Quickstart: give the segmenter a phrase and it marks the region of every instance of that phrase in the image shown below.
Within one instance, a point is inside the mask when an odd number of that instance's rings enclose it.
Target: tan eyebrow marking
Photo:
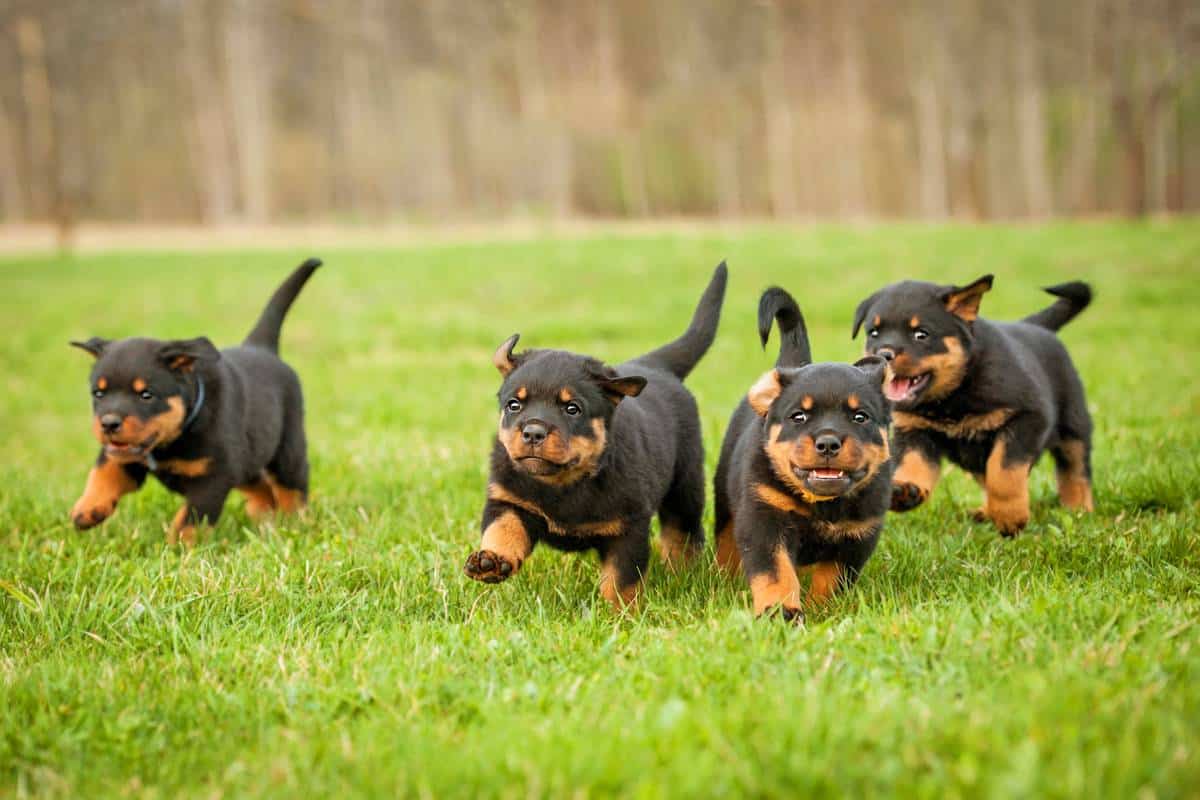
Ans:
[[[850,394],[847,399],[847,404],[851,409],[856,410],[860,407],[860,400],[856,394]]]
[[[918,316],[914,315],[909,322],[911,328],[916,328],[920,326],[920,321]]]
[[[528,396],[528,391],[526,387],[523,386],[517,389],[516,396],[519,400],[525,400]]]
[[[881,323],[881,319],[880,315],[876,315],[873,320],[873,324],[875,327],[879,327]]]
[[[811,410],[814,405],[814,400],[812,396],[806,396],[802,399],[801,406],[804,410]]]
[[[568,388],[563,387],[565,388],[561,389],[558,395],[559,398],[562,403],[566,403],[574,399],[573,395]]]
[[[135,392],[141,392],[145,390],[147,386],[147,384],[145,380],[141,378],[135,378],[132,384],[132,387]]]
[[[100,377],[97,382],[97,387],[101,390],[107,389],[108,385],[108,381],[106,377]]]

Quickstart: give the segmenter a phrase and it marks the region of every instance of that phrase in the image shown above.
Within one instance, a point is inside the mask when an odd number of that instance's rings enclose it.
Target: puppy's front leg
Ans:
[[[121,497],[138,489],[144,483],[148,470],[139,463],[123,464],[111,459],[101,450],[95,465],[89,473],[84,491],[71,510],[71,518],[76,528],[82,530],[96,526],[112,515]]]
[[[600,552],[602,559],[600,590],[603,597],[618,611],[636,604],[641,581],[648,565],[650,549],[649,542],[649,517],[642,519],[627,520],[622,524],[623,534],[606,541]]]
[[[188,487],[185,492],[186,504],[177,512],[168,535],[168,544],[181,543],[189,547],[196,543],[197,527],[201,525],[212,526],[216,524],[222,512],[227,496],[233,487],[223,482],[207,481]]]
[[[784,540],[783,521],[757,504],[743,503],[736,514],[734,532],[743,566],[751,591],[755,615],[760,616],[777,609],[787,621],[803,621],[803,613],[800,602],[800,585],[795,567]]]
[[[901,512],[914,509],[927,500],[939,480],[941,455],[937,447],[928,436],[916,431],[908,431],[897,428],[893,441],[893,457],[897,466],[893,479],[891,510]]]
[[[545,522],[525,510],[494,500],[489,500],[485,506],[483,518],[483,530],[480,548],[469,556],[464,567],[465,574],[472,579],[487,583],[503,582],[517,573],[525,560],[531,553],[541,532],[545,530]]]

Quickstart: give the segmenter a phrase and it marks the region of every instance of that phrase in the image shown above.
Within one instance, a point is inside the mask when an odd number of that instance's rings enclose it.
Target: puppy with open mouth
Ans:
[[[991,322],[978,316],[982,296],[992,288],[993,277],[989,274],[965,286],[948,286],[910,280],[885,287],[862,302],[856,312],[852,336],[866,327],[866,353],[887,358],[894,373],[886,392],[895,405],[893,447],[897,461],[892,510],[909,511],[925,501],[937,483],[943,456],[972,474],[985,491],[985,503],[975,516],[991,521],[1003,536],[1013,536],[1026,526],[1030,517],[1028,482],[1029,470],[1046,449],[1055,460],[1060,501],[1068,508],[1092,511],[1091,466],[1092,425],[1082,383],[1067,351],[1055,333],[1092,301],[1088,285],[1074,281],[1045,290],[1058,298],[1052,305],[1016,323]]]
[[[538,542],[566,551],[596,550],[602,562],[600,592],[618,610],[633,603],[648,563],[650,519],[657,513],[661,526],[659,549],[668,565],[689,560],[703,548],[704,460],[696,401],[682,382],[713,343],[728,275],[722,262],[702,296],[688,330],[675,341],[614,368],[590,357],[553,349],[513,352],[519,336],[513,335],[496,351],[493,361],[502,376],[499,429],[492,450],[480,548],[469,555],[464,568],[468,578],[487,583],[499,583],[515,576]]]
[[[833,363],[813,364],[803,317],[793,298],[781,288],[771,288],[764,293],[759,304],[759,335],[765,347],[773,321],[779,326],[781,344],[776,366],[757,381],[734,413],[724,440],[715,480],[717,563],[728,572],[743,571],[749,583],[756,615],[778,610],[786,620],[802,620],[804,607],[823,604],[838,588],[853,585],[878,542],[890,496],[891,466],[887,433],[891,408],[882,391],[889,377],[885,360],[871,356],[853,365]],[[804,600],[797,570],[808,567],[812,578]]]
[[[280,329],[286,312],[321,261],[309,258],[274,293],[257,324],[241,346],[218,351],[207,337],[168,341],[146,338],[107,340],[96,337],[73,344],[95,357],[90,377],[93,410],[92,431],[102,447],[83,492],[70,514],[77,529],[94,528],[113,514],[121,497],[140,488],[151,473],[168,488],[187,499],[172,523],[168,539],[193,544],[198,524],[215,524],[231,489],[239,489],[247,498],[247,511],[256,516],[272,510],[297,511],[307,502],[308,470],[301,387],[298,376],[278,355]]]

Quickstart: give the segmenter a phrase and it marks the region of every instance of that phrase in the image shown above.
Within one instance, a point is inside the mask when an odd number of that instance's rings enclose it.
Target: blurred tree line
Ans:
[[[985,219],[1080,214],[1171,212],[1200,208],[1200,3],[1196,0],[779,0],[616,0],[471,2],[459,0],[0,0],[0,219],[237,222],[285,220],[440,219],[509,215],[636,217],[687,215],[835,218],[905,217]]]

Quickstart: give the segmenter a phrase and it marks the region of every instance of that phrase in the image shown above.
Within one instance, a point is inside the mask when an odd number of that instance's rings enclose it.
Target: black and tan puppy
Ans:
[[[483,513],[481,546],[466,560],[465,573],[475,580],[496,584],[515,575],[538,542],[567,551],[597,550],[602,563],[601,594],[618,609],[633,602],[649,558],[649,525],[656,512],[661,524],[660,551],[668,564],[689,558],[703,549],[704,457],[696,402],[682,382],[713,343],[728,275],[723,262],[716,270],[686,332],[674,342],[613,368],[587,356],[556,350],[530,350],[515,355],[516,334],[495,352],[494,363],[502,375],[499,429],[491,454],[488,494]]]
[[[775,368],[761,376],[734,412],[724,440],[715,482],[717,559],[720,566],[732,573],[740,566],[749,581],[756,615],[778,608],[786,619],[802,619],[804,606],[797,567],[812,567],[807,605],[822,604],[837,588],[852,585],[877,544],[891,495],[891,467],[887,435],[890,407],[882,392],[888,373],[885,360],[871,356],[852,365],[832,363],[813,364],[803,318],[790,294],[773,287],[764,293],[759,304],[759,331],[764,348],[774,319],[779,325],[781,345]]]
[[[993,284],[989,274],[963,287],[911,281],[890,285],[863,301],[856,311],[852,336],[866,325],[866,352],[889,359],[894,376],[886,389],[895,406],[893,448],[897,462],[892,509],[903,512],[921,504],[936,486],[943,456],[970,472],[985,490],[985,503],[976,516],[991,520],[1004,536],[1016,535],[1029,521],[1028,474],[1043,451],[1049,449],[1056,463],[1060,502],[1068,508],[1093,509],[1090,460],[1092,425],[1081,380],[1062,342],[1053,334],[1086,307],[1092,298],[1088,285],[1076,281],[1045,289],[1060,299],[1040,312],[1014,323],[994,323],[977,316],[982,296]]]
[[[241,346],[218,351],[206,337],[167,341],[136,337],[112,341],[97,338],[71,343],[91,353],[96,360],[90,374],[94,433],[102,448],[71,516],[77,528],[91,528],[112,515],[121,496],[139,489],[151,472],[168,488],[187,499],[172,523],[168,539],[193,543],[197,523],[215,524],[231,489],[245,493],[248,513],[256,515],[275,509],[295,512],[307,502],[308,472],[301,386],[296,373],[278,357],[279,332],[286,312],[320,261],[312,258],[301,265],[275,292],[258,322]]]

